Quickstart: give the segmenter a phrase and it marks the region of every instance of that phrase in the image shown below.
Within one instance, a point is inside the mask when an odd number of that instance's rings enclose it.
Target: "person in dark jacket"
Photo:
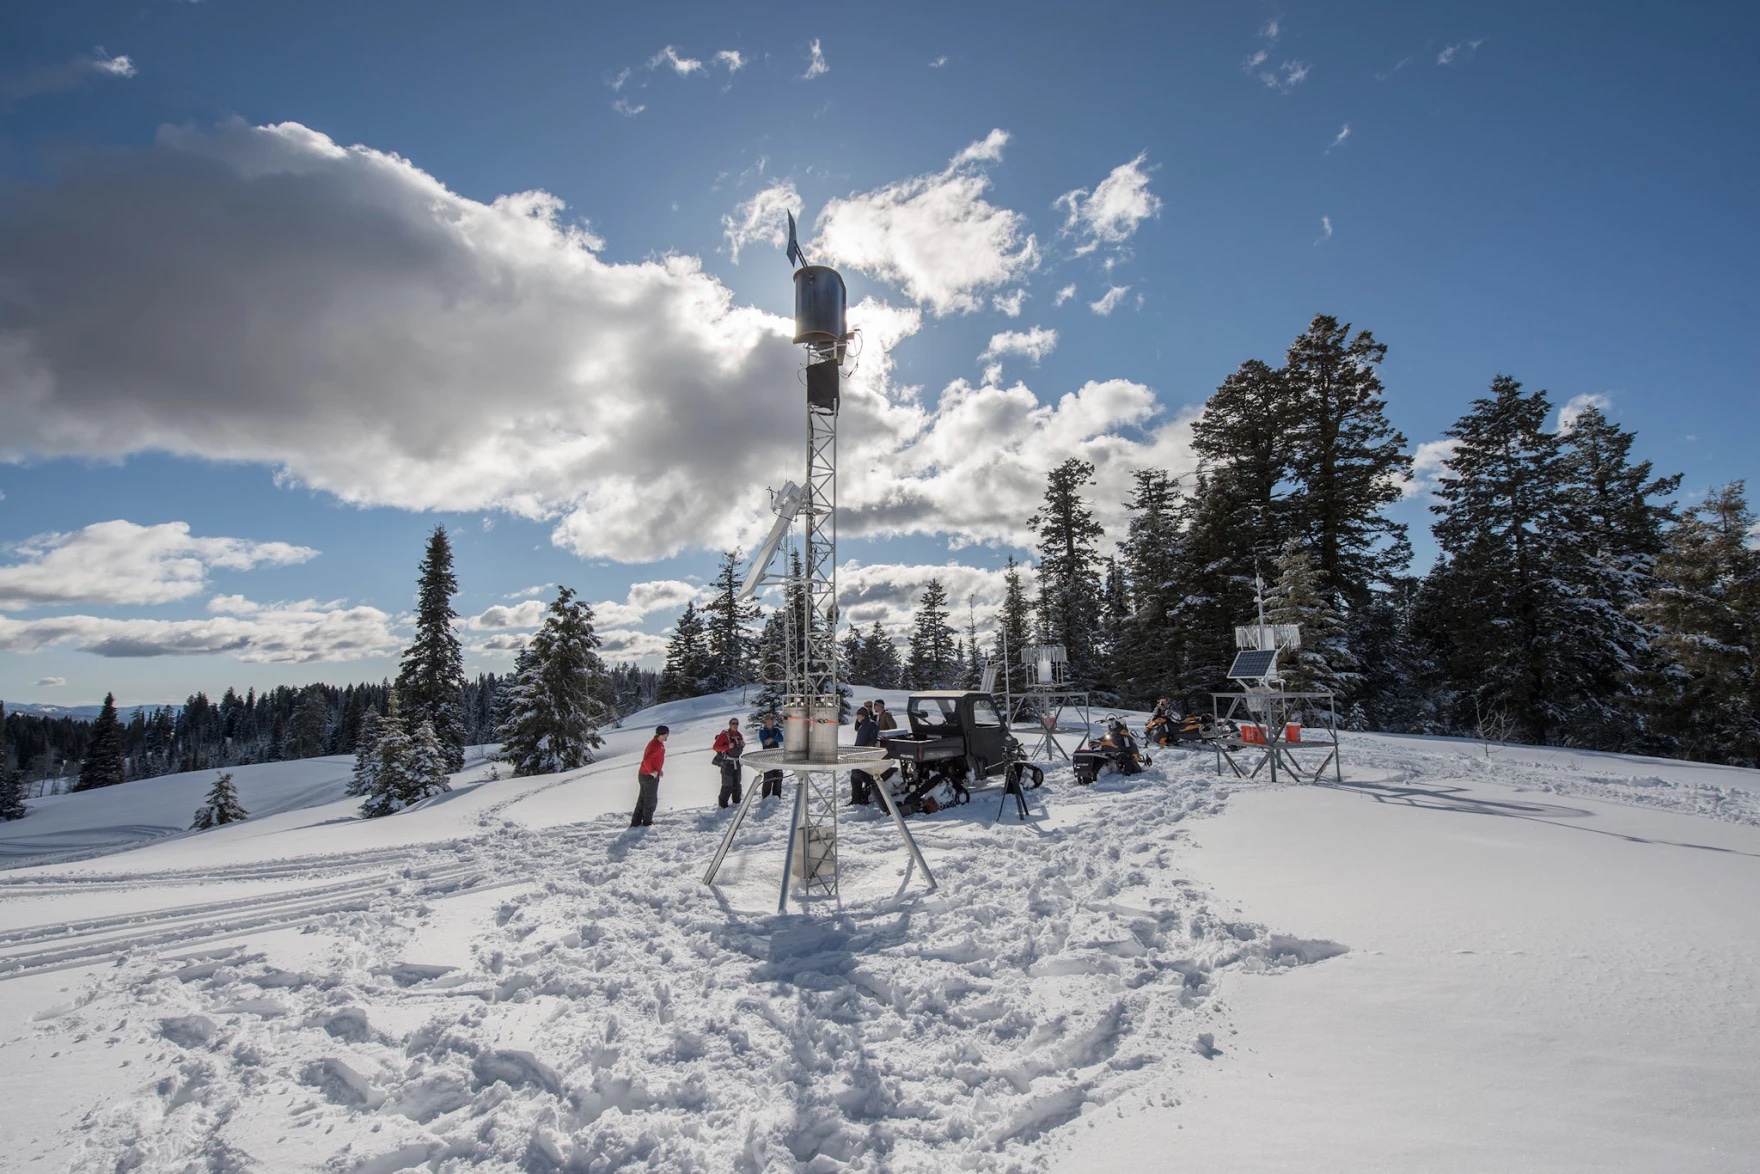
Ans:
[[[783,733],[776,723],[776,714],[763,714],[761,727],[757,734],[762,750],[780,749],[783,745]],[[780,769],[766,769],[762,777],[761,782],[760,798],[773,797],[780,797],[784,772]]]
[[[657,789],[663,770],[665,755],[665,746],[669,733],[669,728],[663,724],[657,726],[654,734],[644,751],[638,770],[638,798],[630,827],[650,827],[657,803]]]
[[[741,802],[742,797],[740,756],[743,752],[745,741],[739,727],[739,718],[730,718],[727,728],[718,733],[712,745],[721,773],[721,786],[718,798],[718,806],[724,808]]]
[[[871,709],[864,704],[857,712],[855,718],[855,747],[871,747],[878,745],[878,726]],[[867,805],[872,801],[875,782],[872,775],[863,770],[856,769],[851,771],[851,796],[850,805]]]

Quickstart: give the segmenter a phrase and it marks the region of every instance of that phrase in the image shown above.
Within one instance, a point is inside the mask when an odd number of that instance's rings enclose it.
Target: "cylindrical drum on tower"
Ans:
[[[786,704],[783,708],[784,756],[787,761],[806,761],[810,754],[810,741],[808,711],[803,704]]]
[[[837,708],[834,704],[830,709],[814,709],[810,714],[808,737],[808,757],[811,762],[836,762],[838,755],[838,739],[840,726],[837,720]]]
[[[795,271],[795,343],[836,343],[845,339],[846,289],[840,274],[830,267],[808,265]]]

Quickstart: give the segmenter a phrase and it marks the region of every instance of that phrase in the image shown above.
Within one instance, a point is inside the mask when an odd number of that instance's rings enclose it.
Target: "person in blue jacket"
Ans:
[[[855,718],[855,747],[872,747],[878,745],[878,725],[870,708],[865,704],[858,709]],[[851,806],[868,804],[873,801],[873,790],[876,784],[872,775],[862,769],[851,770]]]
[[[758,737],[761,750],[780,749],[783,744],[783,731],[776,725],[776,715],[767,713],[763,715]],[[784,772],[780,769],[767,769],[762,776],[760,798],[780,797]]]

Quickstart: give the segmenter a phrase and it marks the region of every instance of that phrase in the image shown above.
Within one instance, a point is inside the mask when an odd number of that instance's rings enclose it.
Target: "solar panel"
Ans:
[[[1228,679],[1262,679],[1272,674],[1277,656],[1277,649],[1245,650],[1238,653],[1227,673]]]

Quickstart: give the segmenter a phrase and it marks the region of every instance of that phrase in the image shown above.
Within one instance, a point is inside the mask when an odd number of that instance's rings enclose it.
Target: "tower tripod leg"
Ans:
[[[778,910],[779,915],[786,912],[792,870],[795,854],[799,849],[796,842],[802,823],[807,800],[806,790],[807,784],[803,772],[791,771],[797,790],[791,819],[784,865],[780,887]]]
[[[719,870],[752,803],[760,788],[756,787],[747,787],[734,817],[703,879],[703,884],[710,885],[714,883]]]
[[[907,827],[887,784],[883,779],[877,781],[876,788],[882,804],[891,818],[917,867],[921,870],[928,884],[927,892],[936,892],[938,884]]]

